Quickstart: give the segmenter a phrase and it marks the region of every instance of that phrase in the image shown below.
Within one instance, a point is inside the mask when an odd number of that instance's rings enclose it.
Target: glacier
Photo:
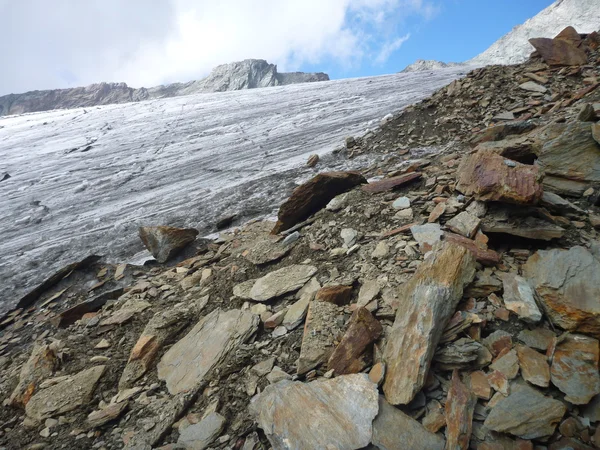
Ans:
[[[364,159],[350,160],[331,151],[341,146],[345,136],[356,136],[376,127],[384,116],[422,99],[465,73],[464,69],[454,68],[425,73],[400,74],[209,94],[200,94],[132,103],[0,117],[0,172],[11,175],[0,183],[0,314],[9,309],[26,293],[61,267],[92,254],[99,254],[114,262],[141,262],[148,256],[137,236],[137,228],[142,225],[165,225],[195,227],[205,235],[211,232],[218,217],[234,213],[244,219],[271,216],[297,183],[320,171],[358,167],[367,163]],[[306,167],[307,156],[317,153],[323,160],[313,169]]]

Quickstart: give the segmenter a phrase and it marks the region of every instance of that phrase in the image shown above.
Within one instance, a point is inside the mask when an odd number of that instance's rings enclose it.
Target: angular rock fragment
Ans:
[[[327,361],[334,349],[335,345],[335,339],[342,333],[342,329],[336,318],[341,314],[341,309],[336,305],[332,303],[317,301],[311,301],[306,319],[300,353],[297,363],[297,373],[301,375]]]
[[[514,349],[505,353],[500,356],[491,364],[490,369],[499,371],[503,374],[510,380],[516,377],[519,370],[519,366],[517,354]]]
[[[556,427],[566,411],[565,405],[561,402],[545,396],[533,388],[521,383],[513,383],[510,388],[510,395],[506,398],[499,401],[493,408],[485,421],[484,426],[491,430],[504,433],[508,433],[526,439],[534,439],[552,435]]]
[[[306,219],[326,206],[328,202],[338,195],[348,191],[358,185],[366,183],[366,179],[358,172],[327,172],[319,174],[307,182],[297,187],[292,193],[286,202],[283,203],[279,210],[277,223],[272,231],[272,234],[277,234],[290,228]]]
[[[531,287],[523,277],[510,273],[503,273],[502,278],[504,291],[503,300],[507,309],[514,312],[523,320],[531,323],[535,323],[541,321],[542,315],[535,301],[534,293]]]
[[[245,252],[242,254],[246,259],[256,265],[262,265],[279,260],[289,253],[293,247],[287,244],[287,246],[269,239],[264,239],[256,242]]]
[[[372,444],[381,450],[419,450],[423,449],[440,450],[444,449],[444,439],[437,435],[429,431],[417,421],[388,403],[383,396],[379,396],[379,411],[373,423],[373,431]]]
[[[489,217],[483,221],[481,228],[485,233],[492,234],[503,234],[520,237],[528,239],[549,241],[553,239],[561,238],[565,233],[564,228],[533,217],[527,217],[519,224],[496,222],[493,218]]]
[[[25,407],[38,388],[40,383],[51,376],[58,367],[59,361],[57,354],[58,350],[57,345],[53,343],[49,345],[39,345],[35,344],[29,358],[21,369],[18,386],[16,386],[9,399],[10,405]]]
[[[387,371],[384,387],[386,398],[392,404],[408,404],[423,386],[437,345],[449,319],[454,313],[456,307],[462,296],[464,287],[472,281],[475,273],[475,259],[467,249],[451,243],[443,243],[423,261],[410,281],[402,287],[395,322],[389,335],[384,355],[387,366]]]
[[[166,226],[158,226],[154,227],[139,227],[139,235],[144,245],[152,254],[159,263],[165,263],[179,251],[195,240],[199,232],[195,229],[189,228],[185,229]]]
[[[183,445],[187,448],[198,450],[203,450],[209,447],[219,435],[223,429],[226,423],[226,419],[221,415],[215,412],[212,412],[195,424],[190,424],[180,431],[179,437],[177,443]]]
[[[422,174],[418,172],[411,172],[395,177],[387,178],[369,183],[362,187],[365,192],[372,193],[378,193],[388,191],[405,185],[422,177]]]
[[[471,195],[482,201],[499,201],[518,204],[536,204],[542,196],[542,188],[540,183],[541,175],[537,167],[523,164],[506,159],[499,155],[482,151],[478,151],[464,160],[459,169],[459,177],[457,189],[465,195]]]
[[[579,246],[575,246],[568,250],[557,249],[547,250],[540,250],[530,257],[523,267],[524,276],[534,288],[539,296],[543,307],[553,323],[569,331],[578,331],[600,337],[600,304],[597,300],[600,296],[600,262],[586,248]]]
[[[177,307],[156,313],[150,320],[144,329],[130,353],[129,359],[125,368],[119,382],[119,389],[122,390],[132,387],[134,383],[142,377],[151,367],[157,354],[162,347],[169,339],[177,334],[181,329],[187,325],[191,312],[190,310],[184,307]]]
[[[549,66],[570,66],[583,65],[587,63],[587,55],[583,50],[562,39],[537,38],[533,38],[528,40]]]
[[[547,88],[532,81],[528,81],[519,85],[520,88],[527,91],[539,93],[545,93],[547,90]]]
[[[447,426],[446,431],[446,448],[451,449],[455,449],[468,450],[472,432],[472,425],[474,410],[476,399],[469,389],[461,382],[458,371],[454,370],[446,403],[445,410],[446,422]]]
[[[66,377],[57,383],[45,389],[40,390],[30,399],[25,408],[26,414],[30,417],[36,420],[41,421],[47,418],[57,416],[73,410],[89,402],[98,382],[105,370],[105,366],[96,366],[80,372],[74,375]]]
[[[546,356],[526,346],[518,345],[516,347],[521,373],[524,379],[534,385],[542,387],[548,387],[550,380],[550,368],[548,364]]]
[[[556,337],[554,333],[548,329],[542,328],[537,328],[532,330],[525,330],[521,331],[518,335],[518,339],[525,344],[530,347],[546,352],[548,348]]]
[[[414,239],[419,243],[420,249],[424,252],[431,250],[435,244],[439,242],[444,234],[439,224],[435,223],[431,223],[423,225],[416,225],[409,227]]]
[[[465,248],[471,252],[479,263],[488,266],[493,266],[499,263],[501,259],[499,254],[492,250],[487,249],[487,246],[483,246],[479,243],[475,241],[453,233],[447,232],[444,235],[445,240],[461,246]]]
[[[599,355],[600,351],[598,340],[582,335],[569,335],[557,346],[554,354],[550,371],[552,384],[559,388],[565,394],[565,400],[578,405],[587,404],[596,394],[600,393],[600,376],[598,371]]]
[[[125,410],[128,406],[128,402],[125,401],[120,403],[110,403],[107,407],[93,412],[88,415],[87,420],[88,424],[92,427],[99,427],[109,422],[118,418]]]
[[[188,334],[169,349],[163,356],[158,365],[158,378],[164,380],[170,393],[175,394],[194,391],[203,381],[206,374],[227,356],[230,351],[250,337],[257,329],[259,321],[258,317],[247,311],[234,310],[224,311],[218,309],[201,319],[198,323]]]
[[[476,396],[484,400],[489,400],[491,397],[491,388],[489,384],[488,380],[484,372],[480,371],[476,371],[471,373],[469,377],[469,384],[471,389]]]
[[[349,303],[353,290],[352,286],[338,285],[332,286],[324,286],[316,293],[315,298],[316,300],[326,302],[333,303],[339,306],[341,306]]]
[[[304,286],[317,271],[316,267],[308,265],[291,265],[269,273],[263,277],[256,280],[252,285],[247,294],[250,299],[263,302],[297,290]]]
[[[447,228],[459,234],[468,238],[473,238],[481,222],[479,218],[467,212],[463,211],[454,217],[449,221],[445,224]]]
[[[437,364],[438,367],[443,370],[450,370],[462,368],[470,366],[476,366],[475,362],[478,360],[483,345],[469,338],[462,338],[443,347],[439,347],[436,352],[433,359]]]
[[[377,386],[369,381],[365,374],[354,374],[341,376],[330,380],[307,383],[286,381],[267,386],[263,392],[252,399],[249,410],[265,433],[274,450],[295,450],[335,448],[339,450],[350,450],[365,447],[370,443],[372,435],[372,423],[379,410]],[[315,417],[320,418],[316,427]]]
[[[329,359],[328,364],[328,369],[333,370],[336,376],[352,373],[358,373],[362,368],[362,364],[358,361],[360,357],[370,344],[379,338],[383,330],[381,325],[378,320],[373,317],[369,311],[365,308],[359,307],[353,314],[349,322],[347,330],[336,348]]]

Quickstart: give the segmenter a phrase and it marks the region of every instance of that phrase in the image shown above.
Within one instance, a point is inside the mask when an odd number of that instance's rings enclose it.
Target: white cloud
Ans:
[[[410,34],[406,34],[405,36],[397,38],[392,41],[386,42],[382,45],[378,54],[375,59],[376,63],[382,64],[388,60],[391,54],[400,48],[404,42],[410,38]]]
[[[0,93],[84,85],[100,81],[124,81],[133,86],[148,86],[176,81],[185,81],[206,75],[214,65],[247,58],[262,58],[278,64],[280,70],[296,70],[303,64],[356,67],[362,64],[383,63],[407,38],[405,21],[410,15],[425,21],[437,12],[435,2],[424,0],[165,0],[154,2],[143,0],[52,0],[0,0],[0,25],[4,35],[12,38],[0,40],[0,50],[5,63],[0,74]]]

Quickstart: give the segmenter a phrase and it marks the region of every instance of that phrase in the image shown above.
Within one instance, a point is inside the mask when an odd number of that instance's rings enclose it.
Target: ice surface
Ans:
[[[327,156],[314,170],[304,167],[309,154],[327,155],[349,135],[357,135],[375,126],[381,118],[427,96],[463,73],[464,69],[449,69],[426,74],[404,74],[210,94],[203,94],[135,103],[21,115],[0,118],[0,173],[7,172],[12,176],[0,183],[0,311],[4,312],[29,290],[60,267],[93,253],[105,255],[112,261],[125,261],[144,249],[136,234],[139,225],[166,225],[195,227],[209,233],[216,217],[233,212],[248,218],[273,212],[294,186],[294,181],[308,177],[316,171],[348,165],[341,157]]]

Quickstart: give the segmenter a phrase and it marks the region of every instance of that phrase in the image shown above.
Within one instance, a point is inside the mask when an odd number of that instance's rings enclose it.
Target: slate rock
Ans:
[[[523,275],[535,289],[546,312],[549,316],[553,323],[568,331],[577,331],[595,336],[600,336],[600,304],[597,300],[600,296],[600,263],[586,248],[579,246],[575,246],[568,250],[559,249],[541,250],[532,255],[523,267]]]
[[[542,188],[540,181],[542,177],[538,167],[510,161],[499,155],[483,151],[479,151],[465,159],[459,169],[459,179],[456,187],[462,194],[473,196],[480,201],[498,201],[519,204],[536,204],[542,196]]]
[[[315,298],[316,300],[326,302],[333,303],[339,306],[347,304],[350,302],[351,297],[353,290],[352,286],[338,285],[334,285],[330,286],[324,286],[316,293]]]
[[[34,344],[31,354],[26,363],[22,366],[18,382],[9,399],[11,405],[23,407],[27,404],[38,388],[40,383],[51,376],[58,367],[59,361],[57,354],[58,350],[56,344],[44,345]]]
[[[570,66],[583,65],[587,63],[587,54],[581,49],[576,47],[567,41],[559,39],[539,38],[533,38],[528,40],[549,66]]]
[[[468,238],[473,238],[478,229],[481,222],[479,218],[465,211],[463,211],[457,215],[447,222],[446,222],[445,226],[456,233],[457,233]]]
[[[551,382],[565,394],[565,400],[573,404],[582,405],[588,404],[594,396],[600,392],[600,376],[598,371],[599,355],[600,351],[598,340],[582,335],[569,335],[562,342],[558,344],[554,353],[551,369]]]
[[[413,238],[418,242],[420,249],[424,252],[430,251],[441,239],[444,233],[441,229],[440,225],[436,223],[429,223],[422,225],[415,225],[410,228]]]
[[[297,290],[304,286],[317,271],[316,267],[308,265],[302,265],[298,264],[282,268],[269,273],[263,277],[256,280],[249,292],[249,298],[256,301],[266,301]]]
[[[310,180],[296,188],[286,202],[282,204],[279,210],[277,223],[271,233],[276,234],[286,230],[307,219],[313,214],[325,207],[333,198],[348,191],[356,186],[367,182],[365,178],[358,172],[325,172],[317,175]]]
[[[419,179],[422,177],[422,174],[418,172],[412,172],[390,178],[386,178],[366,184],[362,188],[364,191],[372,194],[384,192],[392,190],[403,186]]]
[[[335,448],[339,450],[352,450],[368,446],[372,436],[372,423],[379,410],[377,386],[371,382],[365,374],[353,374],[337,377],[331,380],[315,381],[310,383],[294,382],[286,380],[266,387],[264,391],[252,399],[249,409],[259,426],[265,433],[274,450],[295,450]]]
[[[195,240],[199,232],[195,229],[189,228],[184,229],[166,226],[158,226],[154,227],[139,227],[139,235],[144,245],[152,254],[159,263],[165,263],[179,251]]]
[[[468,450],[472,432],[474,410],[476,402],[476,398],[468,388],[461,382],[457,369],[453,373],[445,407],[446,424],[446,448],[453,449]]]
[[[516,345],[516,351],[518,356],[521,373],[524,379],[532,384],[541,387],[548,387],[550,382],[550,368],[546,356],[524,345]]]
[[[419,450],[423,449],[434,450],[443,450],[445,445],[444,439],[436,434],[429,431],[419,422],[388,403],[383,396],[379,396],[379,411],[373,423],[373,431],[372,444],[381,450]]]
[[[248,311],[233,310],[225,311],[217,309],[201,319],[192,330],[165,353],[158,364],[158,378],[166,382],[167,388],[172,395],[180,393],[191,392],[200,386],[208,372],[226,357],[229,352],[248,339],[257,329],[259,322],[259,318]]]
[[[547,88],[532,81],[528,81],[519,85],[519,87],[524,90],[532,92],[541,93],[545,93],[547,90]]]
[[[532,323],[536,323],[541,320],[542,315],[536,303],[533,290],[524,278],[518,275],[511,273],[505,273],[501,275],[503,283],[504,294],[503,297],[504,303],[507,309],[514,312],[523,320]]]
[[[510,394],[505,398],[500,400],[492,409],[484,423],[485,427],[494,431],[511,434],[526,439],[534,439],[552,435],[556,427],[566,412],[566,407],[562,402],[545,396],[535,389],[520,383],[513,383],[510,387]]]
[[[177,443],[185,446],[186,449],[203,450],[209,447],[219,435],[224,428],[226,423],[226,419],[218,413],[213,411],[203,418],[197,424],[191,424],[180,430],[179,437]]]
[[[256,242],[245,252],[243,254],[244,258],[256,265],[262,265],[279,260],[289,253],[293,247],[284,245],[282,243],[276,242],[270,239],[264,239]]]
[[[118,418],[125,410],[128,406],[128,402],[125,401],[120,403],[112,403],[105,407],[99,410],[93,412],[88,415],[87,420],[88,424],[92,427],[99,427],[109,422]]]
[[[436,247],[420,265],[410,281],[403,286],[399,293],[399,306],[393,326],[389,334],[384,356],[387,367],[387,373],[383,387],[387,401],[393,404],[409,404],[423,386],[437,345],[446,326],[463,294],[463,288],[473,280],[475,272],[475,259],[469,251],[455,244],[445,242]]]
[[[94,391],[99,380],[102,376],[105,370],[105,366],[94,366],[94,367],[84,370],[74,375],[66,377],[59,382],[39,391],[30,399],[25,408],[26,414],[30,417],[39,421],[69,412],[81,406],[87,405],[91,399]]]

